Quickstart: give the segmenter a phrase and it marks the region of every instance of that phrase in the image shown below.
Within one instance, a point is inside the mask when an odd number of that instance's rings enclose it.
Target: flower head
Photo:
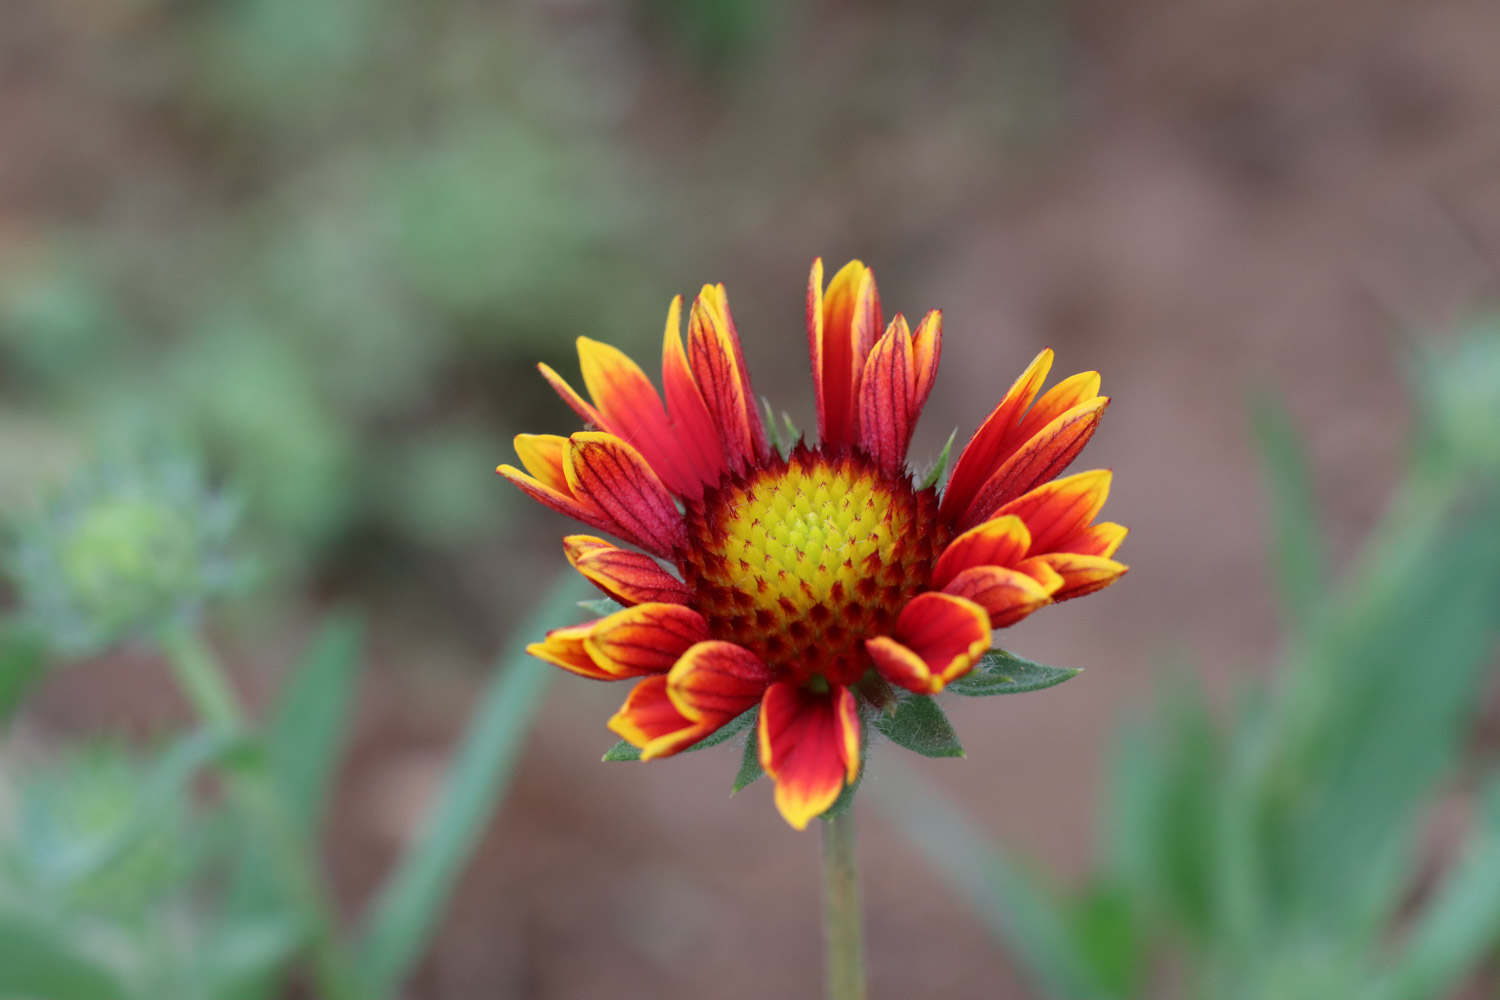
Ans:
[[[541,373],[591,428],[566,437],[522,434],[514,442],[524,470],[505,464],[497,470],[537,500],[642,551],[580,533],[563,539],[572,566],[624,607],[597,620],[552,631],[531,653],[584,677],[635,682],[609,726],[649,759],[681,752],[757,706],[760,765],[776,780],[776,805],[797,829],[828,809],[860,772],[863,725],[890,701],[892,686],[929,696],[970,671],[991,646],[992,634],[1048,604],[1099,590],[1127,571],[1112,557],[1126,534],[1122,525],[1095,521],[1109,491],[1110,473],[1096,470],[1056,479],[1090,439],[1107,404],[1096,373],[1077,374],[1041,393],[1053,352],[1038,355],[962,450],[944,492],[915,484],[905,462],[913,428],[934,383],[941,347],[941,314],[933,310],[913,330],[902,315],[884,324],[873,273],[857,260],[843,267],[825,287],[821,261],[814,261],[807,294],[807,327],[818,414],[819,443],[777,450],[758,411],[723,285],[705,286],[691,308],[683,341],[680,296],[669,309],[664,341],[662,395],[633,361],[612,347],[580,337],[579,354],[587,401],[545,364]]]

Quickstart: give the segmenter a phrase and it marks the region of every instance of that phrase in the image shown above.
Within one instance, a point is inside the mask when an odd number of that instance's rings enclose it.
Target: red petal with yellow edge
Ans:
[[[999,515],[1014,514],[1026,523],[1032,537],[1030,553],[1034,555],[1056,550],[1058,543],[1092,522],[1102,508],[1108,496],[1112,475],[1109,470],[1092,470],[1040,485],[998,510]]]
[[[893,474],[903,469],[916,415],[911,405],[915,389],[915,365],[912,340],[905,318],[898,314],[868,356],[858,389],[858,413],[861,445],[884,471]]]
[[[1063,588],[1064,581],[1060,574],[1039,557],[1030,557],[1016,564],[1015,569],[1029,576],[1038,583],[1049,596],[1054,595]]]
[[[609,729],[641,750],[641,759],[648,760],[669,756],[699,741],[719,727],[711,721],[696,721],[685,719],[668,697],[666,676],[646,677],[634,687],[621,708],[607,723]]]
[[[981,521],[1006,503],[1058,474],[1074,460],[1092,437],[1109,401],[1108,397],[1095,397],[1058,416],[1035,434],[1005,460],[983,485],[960,521],[961,525]]]
[[[751,441],[755,454],[762,458],[770,457],[770,445],[751,383],[749,372],[743,355],[742,346],[729,306],[725,284],[721,282],[714,286],[717,296],[718,307],[722,314],[724,329],[731,347],[746,406],[746,420],[750,427]]]
[[[667,674],[668,695],[683,717],[696,721],[718,719],[721,724],[744,712],[760,700],[772,678],[769,669],[753,652],[729,642],[713,640],[697,643],[684,652]]]
[[[1069,376],[1040,396],[1018,425],[1011,440],[1018,443],[1026,441],[1062,414],[1098,397],[1101,380],[1098,372],[1088,371]]]
[[[748,396],[738,360],[738,345],[731,336],[727,311],[718,287],[705,285],[694,303],[690,313],[687,352],[691,369],[713,422],[729,466],[738,470],[746,469],[756,453],[749,407],[754,399]]]
[[[497,467],[496,471],[534,499],[546,506],[573,519],[611,533],[618,533],[620,528],[610,516],[590,503],[578,500],[568,493],[553,488],[512,466],[507,464]]]
[[[1030,545],[1030,533],[1019,517],[1007,516],[989,520],[966,531],[953,540],[940,556],[932,572],[932,585],[942,587],[964,570],[976,566],[1013,566],[1027,555]]]
[[[665,328],[663,344],[663,389],[670,417],[680,432],[681,445],[697,472],[701,484],[692,492],[683,495],[693,499],[702,495],[702,486],[716,484],[728,467],[716,427],[693,375],[681,335],[681,316],[682,298],[679,294],[672,300]]]
[[[1005,456],[1004,450],[1011,432],[1040,389],[1053,363],[1053,353],[1050,348],[1039,353],[968,442],[954,464],[940,510],[942,514],[955,519],[968,508],[975,494]]]
[[[621,678],[599,667],[584,647],[584,641],[597,622],[590,622],[549,631],[543,642],[527,645],[527,653],[544,661],[585,677],[601,680],[616,680]]]
[[[762,699],[757,729],[762,768],[776,780],[775,804],[787,822],[799,831],[833,804],[846,784],[856,779],[859,768],[859,725],[857,705],[851,692],[841,685],[823,693],[810,691],[789,680],[770,685]]]
[[[647,603],[618,611],[596,622],[584,640],[584,648],[599,668],[618,676],[634,676],[659,673],[664,674],[671,669],[685,650],[708,637],[707,622],[696,611],[678,604],[662,603]]]
[[[991,644],[991,629],[988,615],[983,607],[969,599],[944,593],[927,592],[912,598],[898,617],[893,637],[880,636],[866,641],[866,645],[880,673],[892,682],[920,693],[937,693],[950,681],[968,672]]]
[[[942,315],[940,310],[932,310],[923,319],[913,335],[914,377],[914,389],[911,404],[911,413],[919,416],[934,385],[941,354],[942,326]]]
[[[1018,570],[999,566],[978,566],[964,570],[944,587],[945,593],[969,599],[983,607],[988,614],[990,627],[996,629],[1012,625],[1052,601],[1048,589],[1030,576]]]
[[[566,484],[565,467],[568,439],[564,436],[545,434],[517,434],[513,440],[513,446],[526,471],[539,482],[556,492],[571,495]]]
[[[647,555],[619,548],[603,539],[587,535],[572,535],[564,537],[564,551],[571,565],[610,597],[627,606],[655,601],[691,605],[694,594],[683,582],[674,577]]]
[[[614,435],[602,432],[578,432],[571,436],[566,470],[568,486],[575,497],[602,510],[618,525],[622,536],[659,555],[669,556],[683,540],[685,528],[674,499],[638,451]]]
[[[1087,595],[1108,586],[1128,571],[1128,567],[1114,560],[1100,556],[1084,555],[1067,552],[1052,552],[1035,558],[1047,564],[1063,578],[1063,585],[1053,596],[1053,600],[1060,601]]]
[[[866,358],[881,330],[879,297],[872,272],[859,260],[850,261],[834,275],[825,292],[822,288],[822,261],[815,260],[809,286],[808,328],[820,437],[825,447],[855,444],[858,418],[855,405],[855,395]]]
[[[538,364],[538,369],[546,380],[564,401],[587,423],[600,428],[604,427],[604,420],[596,408],[585,400],[554,370],[546,364]]]
[[[1056,551],[1107,557],[1113,557],[1128,534],[1128,529],[1123,525],[1112,522],[1102,522],[1097,524],[1081,528],[1056,544]]]
[[[604,421],[603,428],[636,448],[669,489],[681,495],[698,489],[701,480],[684,451],[678,435],[657,392],[647,376],[633,360],[613,346],[581,336],[576,342],[584,382]]]

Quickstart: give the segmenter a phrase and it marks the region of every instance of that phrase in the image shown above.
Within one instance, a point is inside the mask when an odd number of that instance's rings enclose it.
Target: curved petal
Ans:
[[[1128,572],[1128,567],[1112,559],[1100,556],[1078,554],[1069,552],[1055,552],[1036,556],[1036,560],[1050,566],[1062,579],[1062,585],[1053,596],[1053,600],[1060,601],[1082,596],[1107,587]]]
[[[568,493],[564,468],[568,444],[567,437],[548,434],[517,434],[513,440],[513,446],[523,466],[530,475],[548,488],[561,493]]]
[[[988,615],[990,628],[996,629],[1012,625],[1053,600],[1049,589],[1030,576],[1016,569],[990,565],[969,568],[960,573],[944,587],[944,593],[969,599],[984,608]]]
[[[581,522],[611,533],[619,533],[621,529],[610,516],[590,503],[580,501],[565,490],[559,490],[511,465],[502,463],[495,471],[534,499],[557,512]]]
[[[914,597],[898,616],[893,637],[881,636],[866,640],[866,645],[879,671],[887,680],[919,693],[936,694],[950,681],[968,672],[991,643],[990,619],[983,607],[969,599],[944,593],[927,592]]]
[[[1016,564],[1015,569],[1027,575],[1037,582],[1049,596],[1054,595],[1064,587],[1064,581],[1061,575],[1046,562],[1039,557],[1030,557]]]
[[[1032,542],[1029,552],[1033,555],[1055,551],[1059,543],[1090,524],[1102,508],[1108,496],[1112,475],[1109,470],[1091,470],[1046,483],[1031,490],[1000,508],[998,515],[1013,514],[1025,522],[1031,534]]]
[[[668,556],[682,543],[685,531],[682,517],[672,496],[638,451],[614,435],[602,432],[578,432],[571,436],[565,471],[568,485],[574,497],[603,511],[618,525],[622,536],[659,555]]]
[[[880,332],[882,323],[878,293],[872,272],[860,261],[852,260],[836,273],[825,292],[822,286],[823,268],[821,258],[814,260],[808,291],[808,332],[820,437],[826,447],[853,445],[857,429],[856,392],[866,357]]]
[[[1107,557],[1112,557],[1126,538],[1129,530],[1124,526],[1114,522],[1101,522],[1077,530],[1056,544],[1056,551]]]
[[[913,414],[920,415],[934,385],[941,354],[942,328],[942,314],[940,310],[931,310],[922,320],[913,335],[913,349],[915,376],[911,408]]]
[[[603,680],[617,680],[622,678],[598,666],[584,647],[584,641],[597,622],[588,623],[551,630],[542,642],[529,644],[526,648],[528,654],[569,671],[592,679]]]
[[[693,374],[682,339],[681,328],[682,297],[678,295],[672,300],[666,322],[663,343],[663,390],[669,415],[680,432],[682,447],[695,469],[701,485],[685,496],[695,499],[701,495],[703,486],[716,484],[728,469],[726,458],[713,418],[706,405]]]
[[[1025,557],[1030,548],[1031,538],[1025,524],[1020,518],[1010,515],[989,520],[962,533],[952,541],[939,557],[932,572],[932,585],[941,588],[961,572],[975,566],[1013,566]]]
[[[647,603],[624,609],[597,621],[583,640],[584,649],[599,668],[618,676],[632,676],[668,672],[687,649],[708,637],[707,621],[695,611],[681,605],[665,603]]]
[[[895,475],[904,467],[917,412],[913,405],[916,373],[912,338],[905,318],[898,314],[867,357],[859,384],[856,407],[859,427],[859,443],[884,471]]]
[[[1014,498],[1057,475],[1073,461],[1092,437],[1109,402],[1109,397],[1097,396],[1064,412],[1044,426],[1017,448],[986,480],[960,520],[960,524],[974,523],[982,520]]]
[[[604,419],[597,409],[591,404],[583,399],[550,365],[538,364],[538,369],[548,383],[570,408],[574,410],[584,422],[598,428],[604,428]]]
[[[1086,371],[1067,377],[1041,395],[1017,426],[1012,440],[1018,442],[1026,441],[1063,413],[1098,397],[1102,379],[1097,371]]]
[[[698,491],[701,480],[683,448],[680,433],[672,424],[659,395],[642,369],[627,355],[613,346],[585,337],[578,337],[577,344],[581,371],[585,385],[603,419],[602,427],[638,450],[672,492],[685,495]]]
[[[766,688],[757,725],[762,768],[776,780],[775,801],[778,809],[789,824],[800,830],[832,805],[845,785],[858,776],[860,731],[857,706],[851,691],[839,685],[826,692],[813,692],[792,681],[781,681]]]
[[[711,640],[697,643],[684,652],[667,675],[669,697],[683,717],[695,721],[717,719],[723,724],[751,707],[760,700],[772,678],[769,668],[751,651],[730,642]]]
[[[955,518],[968,508],[975,494],[1005,455],[1005,447],[1010,433],[1035,398],[1052,366],[1054,355],[1048,347],[1038,354],[971,438],[955,461],[940,509],[945,516]]]
[[[672,702],[667,689],[668,681],[665,675],[646,677],[634,687],[621,708],[607,723],[608,728],[622,738],[641,749],[641,759],[648,760],[672,755],[704,738],[723,724],[705,720],[695,721],[684,718]]]
[[[694,596],[692,590],[645,554],[619,548],[603,539],[587,535],[569,535],[564,538],[565,555],[576,570],[610,597],[628,606],[651,602],[663,602],[691,605]]]
[[[687,353],[691,370],[716,429],[730,468],[743,469],[764,451],[758,442],[764,439],[764,430],[744,368],[737,336],[734,331],[722,286],[704,285],[690,312]]]

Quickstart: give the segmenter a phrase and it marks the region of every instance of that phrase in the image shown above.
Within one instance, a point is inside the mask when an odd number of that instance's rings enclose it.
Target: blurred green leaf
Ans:
[[[577,606],[598,617],[605,617],[623,609],[624,605],[610,598],[605,597],[594,599],[577,601]]]
[[[764,774],[760,759],[758,726],[750,729],[743,745],[741,763],[733,784],[731,794],[737,793],[757,780]]]
[[[922,478],[917,489],[923,490],[937,486],[943,481],[947,469],[951,451],[957,432],[957,427],[951,432],[933,465]]]
[[[1254,425],[1267,480],[1273,561],[1284,620],[1295,629],[1305,629],[1310,615],[1321,605],[1325,586],[1321,540],[1307,457],[1297,430],[1283,405],[1267,397],[1254,406]]]
[[[458,876],[509,785],[529,726],[555,669],[524,653],[530,632],[563,624],[589,584],[570,572],[559,580],[533,617],[531,626],[521,630],[498,660],[495,675],[481,701],[450,764],[436,802],[425,819],[420,833],[382,888],[366,916],[357,954],[368,994],[381,997],[396,991],[427,946]]]
[[[1095,980],[1112,995],[1131,996],[1139,993],[1147,968],[1147,951],[1143,945],[1131,895],[1120,887],[1096,883],[1089,886],[1074,903],[1071,922],[1077,949],[1088,961]]]
[[[919,695],[907,695],[898,699],[889,714],[882,712],[873,719],[875,728],[896,744],[927,757],[936,758],[963,757],[964,751],[951,724],[942,710],[932,698]]]
[[[949,683],[945,690],[959,695],[975,697],[1032,692],[1057,685],[1081,673],[1082,669],[1045,666],[998,649],[986,653],[969,673]]]
[[[301,662],[283,686],[269,720],[265,741],[273,779],[291,819],[310,835],[315,835],[322,822],[322,811],[328,803],[335,773],[345,742],[360,659],[362,624],[352,617],[340,616],[329,619],[314,637]]]
[[[0,731],[5,726],[46,670],[44,643],[36,632],[12,620],[0,625]]]
[[[126,1000],[129,994],[117,974],[100,960],[87,953],[66,926],[55,925],[41,917],[33,908],[0,907],[0,996],[43,1000]]]

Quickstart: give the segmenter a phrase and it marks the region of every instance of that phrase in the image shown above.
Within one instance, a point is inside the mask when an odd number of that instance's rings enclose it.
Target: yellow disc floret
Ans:
[[[889,476],[858,454],[827,456],[799,447],[788,460],[728,481],[688,508],[689,544],[679,561],[686,582],[697,590],[698,604],[715,635],[750,648],[772,667],[803,678],[821,676],[838,683],[853,683],[868,666],[862,640],[887,631],[908,599],[926,588],[935,555],[946,541],[937,522],[934,491],[915,491],[907,478]]]

